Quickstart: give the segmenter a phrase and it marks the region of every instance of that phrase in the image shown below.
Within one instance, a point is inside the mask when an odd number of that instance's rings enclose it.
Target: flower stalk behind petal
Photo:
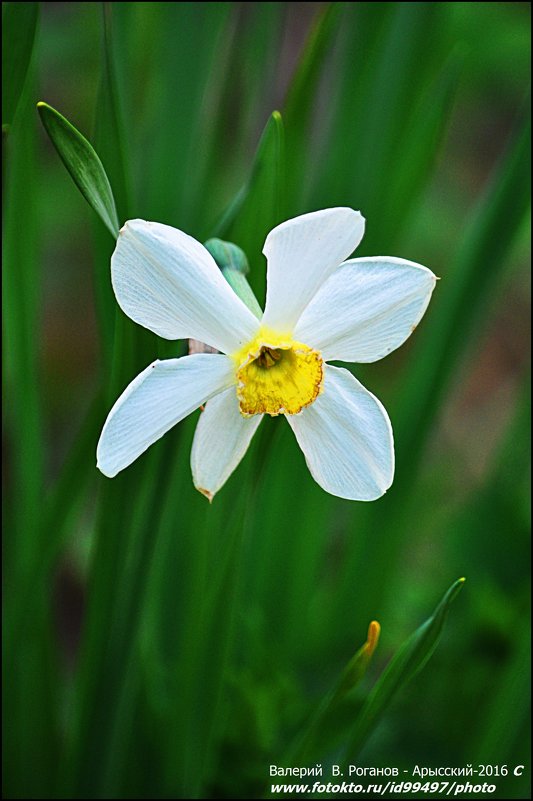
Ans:
[[[240,272],[232,268],[226,268],[221,270],[222,274],[233,290],[255,316],[260,320],[263,316],[263,312],[254,294],[252,289],[245,276]]]
[[[234,291],[258,319],[262,318],[263,312],[245,276],[249,271],[249,265],[246,255],[242,249],[233,243],[216,238],[211,238],[205,242],[204,246],[212,256],[219,267],[222,274]]]

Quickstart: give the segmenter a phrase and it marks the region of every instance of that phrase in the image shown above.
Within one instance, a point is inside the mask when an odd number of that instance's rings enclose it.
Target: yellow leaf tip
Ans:
[[[381,629],[380,625],[378,621],[374,620],[370,622],[368,630],[366,646],[366,650],[369,657],[372,655],[376,648],[378,643]]]

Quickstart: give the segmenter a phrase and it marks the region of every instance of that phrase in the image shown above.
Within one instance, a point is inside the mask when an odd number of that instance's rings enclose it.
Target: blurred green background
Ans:
[[[267,797],[270,765],[342,763],[397,767],[525,764],[524,776],[496,778],[495,798],[529,798],[529,227],[528,98],[530,5],[520,3],[140,3],[4,3],[4,357],[5,437],[4,772],[6,797],[82,798]],[[218,235],[244,247],[251,265],[250,281],[262,303],[265,289],[264,236],[276,223],[307,211],[345,204],[361,210],[368,224],[357,255],[397,255],[426,265],[441,277],[428,312],[409,342],[382,362],[350,368],[387,407],[395,431],[397,470],[392,490],[372,505],[329,497],[314,483],[285,421],[265,419],[250,451],[211,506],[193,489],[188,459],[197,413],[170,432],[124,473],[110,482],[95,470],[95,446],[108,410],[124,386],[154,358],[184,354],[187,343],[165,343],[126,320],[114,302],[108,268],[115,242],[76,189],[40,123],[35,104],[41,99],[60,111],[93,144],[110,178],[121,223],[134,216],[175,225],[202,240]],[[392,656],[460,575],[467,578],[429,664],[393,694],[367,731],[369,695]],[[365,638],[370,620],[381,622],[382,639],[363,680],[322,715],[328,694]],[[307,731],[310,744],[304,760],[298,744]]]

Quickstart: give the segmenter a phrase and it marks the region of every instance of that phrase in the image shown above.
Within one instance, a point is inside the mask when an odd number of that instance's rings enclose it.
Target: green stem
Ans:
[[[220,271],[234,291],[258,319],[262,319],[263,312],[254,294],[252,289],[243,273],[232,268],[224,268]]]

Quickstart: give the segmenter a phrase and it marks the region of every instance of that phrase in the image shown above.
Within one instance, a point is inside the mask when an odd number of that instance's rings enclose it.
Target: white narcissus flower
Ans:
[[[391,257],[347,258],[362,240],[365,218],[351,208],[334,208],[306,214],[278,225],[267,237],[263,251],[267,259],[267,294],[264,315],[259,321],[229,286],[209,252],[194,238],[167,225],[136,220],[125,223],[112,258],[112,283],[119,305],[130,318],[166,339],[194,338],[221,352],[197,354],[152,363],[126,388],[109,413],[97,447],[97,465],[106,476],[114,477],[178,422],[204,403],[193,441],[191,463],[195,486],[211,500],[242,459],[264,414],[286,416],[315,480],[326,492],[348,499],[369,501],[379,498],[392,484],[394,469],[393,432],[383,405],[347,370],[329,365],[327,361],[374,362],[397,348],[409,337],[426,310],[437,279],[430,270],[413,262]]]

